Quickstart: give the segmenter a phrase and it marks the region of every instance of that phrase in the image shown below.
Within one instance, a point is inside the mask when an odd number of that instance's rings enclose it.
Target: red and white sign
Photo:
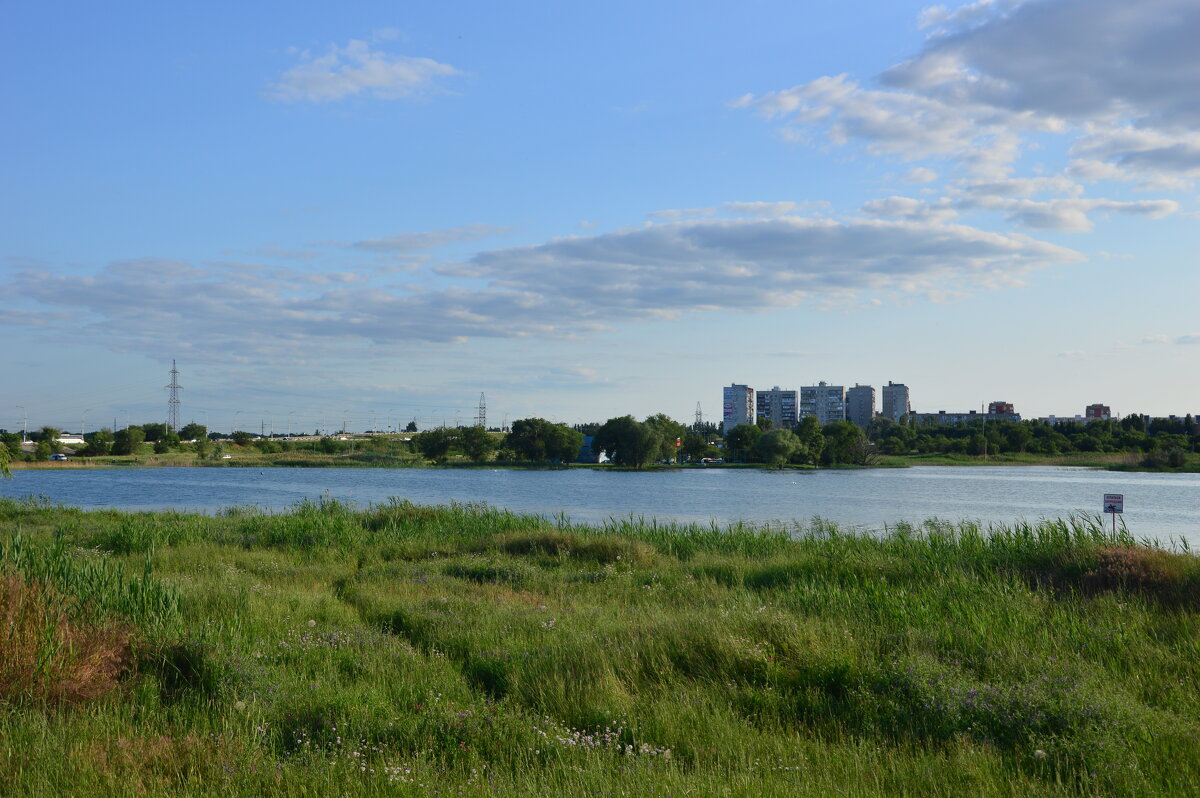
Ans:
[[[1103,503],[1103,512],[1108,513],[1119,514],[1123,513],[1123,494],[1104,494]]]

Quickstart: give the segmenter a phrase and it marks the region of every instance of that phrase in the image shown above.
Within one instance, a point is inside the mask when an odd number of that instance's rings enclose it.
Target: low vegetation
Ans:
[[[1142,545],[1088,517],[993,529],[933,522],[862,537],[820,521],[788,528],[679,526],[626,518],[596,529],[474,506],[422,507],[399,502],[356,511],[337,502],[307,503],[279,515],[234,508],[215,516],[78,510],[29,502],[0,501],[0,609],[10,636],[0,648],[0,792],[7,795],[585,795],[1189,795],[1200,774],[1200,561],[1189,553]]]

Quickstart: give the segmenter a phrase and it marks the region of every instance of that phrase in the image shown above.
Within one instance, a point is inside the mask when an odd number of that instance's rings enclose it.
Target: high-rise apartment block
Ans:
[[[770,418],[773,428],[791,429],[797,424],[798,394],[796,390],[784,390],[776,386],[769,390],[759,390],[756,394],[756,415],[760,418]]]
[[[863,428],[869,426],[875,415],[875,390],[873,386],[857,384],[846,391],[846,416],[848,420]]]
[[[817,386],[802,386],[800,393],[800,417],[815,416],[822,425],[844,420],[846,416],[846,408],[844,386],[832,386],[821,380]]]
[[[992,401],[988,407],[988,416],[1005,415],[1015,415],[1015,409],[1012,403],[1001,401]]]
[[[1085,408],[1084,418],[1086,421],[1107,420],[1112,417],[1112,412],[1110,407],[1102,404],[1092,404]]]
[[[897,384],[890,381],[882,389],[882,402],[881,415],[893,421],[899,422],[902,417],[911,414],[911,406],[908,386],[901,384]]]
[[[751,424],[755,423],[755,390],[745,385],[733,384],[723,388],[723,432],[727,434],[732,429],[740,424],[746,423]]]

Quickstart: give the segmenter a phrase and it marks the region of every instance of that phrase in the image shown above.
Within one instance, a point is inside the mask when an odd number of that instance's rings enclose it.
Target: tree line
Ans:
[[[1200,451],[1200,427],[1190,415],[1183,418],[1154,418],[1136,414],[1117,420],[1066,422],[979,420],[948,426],[876,418],[866,429],[844,420],[823,426],[811,416],[788,428],[773,428],[769,418],[734,427],[723,438],[717,425],[686,426],[661,413],[640,421],[629,415],[572,427],[538,417],[516,420],[505,434],[490,432],[481,427],[439,428],[413,434],[408,441],[385,435],[347,441],[328,436],[308,442],[256,437],[242,430],[232,433],[232,444],[269,453],[309,451],[332,455],[362,450],[382,454],[416,454],[439,464],[456,457],[475,462],[570,462],[579,459],[586,435],[593,436],[592,453],[604,452],[617,466],[639,469],[654,463],[696,462],[704,458],[721,458],[729,462],[811,466],[868,465],[881,455],[969,455],[1107,453],[1139,453],[1143,466],[1176,468],[1186,463],[1188,453]],[[202,424],[190,423],[174,433],[163,423],[148,423],[114,431],[104,428],[88,434],[75,455],[89,456],[138,454],[148,444],[157,452],[192,451],[202,457],[218,457],[224,449]],[[0,433],[4,459],[46,460],[63,449],[58,428],[44,427],[30,435],[35,444],[33,454],[23,454],[18,433]]]

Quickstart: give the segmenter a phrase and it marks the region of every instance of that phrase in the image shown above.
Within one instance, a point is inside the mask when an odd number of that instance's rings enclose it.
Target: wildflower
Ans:
[[[308,627],[315,627],[317,624],[315,620],[313,619],[309,619],[307,623]]]
[[[1036,749],[1033,754],[1036,759],[1043,760],[1047,758],[1047,753],[1041,749]]]
[[[238,700],[234,705],[234,709],[240,711],[244,710],[246,707],[246,703],[242,700]]]

